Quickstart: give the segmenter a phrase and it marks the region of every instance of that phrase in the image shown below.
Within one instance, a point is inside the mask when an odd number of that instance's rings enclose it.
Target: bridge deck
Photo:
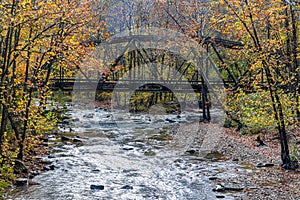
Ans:
[[[71,91],[75,89],[78,90],[96,90],[99,92],[106,91],[104,92],[123,91],[125,92],[133,90],[139,92],[166,92],[170,91],[183,93],[196,92],[200,93],[204,89],[203,87],[207,88],[206,84],[203,85],[202,81],[196,81],[164,80],[160,81],[156,80],[130,80],[108,81],[101,81],[94,79],[86,80],[88,79],[77,80],[70,78],[68,79],[51,79],[50,83],[50,87],[54,89],[54,90]],[[215,82],[210,82],[210,86],[224,86],[223,82],[213,81]],[[74,89],[74,84],[76,86]]]

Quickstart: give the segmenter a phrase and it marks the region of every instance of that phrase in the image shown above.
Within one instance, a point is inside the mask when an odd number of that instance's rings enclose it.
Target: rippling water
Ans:
[[[214,163],[195,161],[185,154],[190,141],[183,140],[174,142],[172,134],[166,131],[175,124],[182,124],[198,117],[196,113],[182,113],[180,117],[174,115],[152,116],[121,113],[115,113],[105,110],[88,111],[72,108],[69,113],[73,120],[71,124],[71,132],[83,139],[84,143],[80,147],[70,143],[62,146],[56,146],[53,150],[54,158],[48,159],[54,162],[55,170],[43,173],[33,179],[41,185],[18,188],[10,192],[8,199],[39,199],[43,200],[62,199],[157,199],[215,199],[215,195],[212,191],[213,184],[203,175],[208,169],[212,171],[223,167],[221,163]],[[90,185],[103,185],[105,190],[91,190]],[[70,129],[62,126],[61,130],[69,133]],[[231,199],[228,195],[225,199]],[[122,188],[127,185],[127,189]]]

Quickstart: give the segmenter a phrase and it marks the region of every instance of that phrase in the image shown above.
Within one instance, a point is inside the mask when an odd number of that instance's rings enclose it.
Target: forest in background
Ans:
[[[193,39],[203,46],[211,54],[218,66],[223,78],[234,82],[226,88],[227,100],[224,105],[228,118],[226,125],[236,127],[244,134],[267,134],[271,132],[277,132],[280,139],[282,166],[287,169],[294,169],[299,158],[299,146],[288,142],[289,129],[299,125],[300,118],[299,51],[299,29],[300,7],[299,2],[284,0],[255,1],[245,0],[197,1],[160,0],[132,1],[126,0],[64,1],[5,0],[0,2],[0,147],[0,189],[8,186],[14,178],[13,167],[16,159],[21,160],[27,159],[34,155],[42,137],[51,131],[59,119],[56,111],[47,109],[53,93],[49,87],[49,80],[59,75],[62,70],[65,77],[73,77],[79,69],[80,63],[98,44],[103,42],[112,35],[130,28],[149,27],[158,27],[175,30]]]

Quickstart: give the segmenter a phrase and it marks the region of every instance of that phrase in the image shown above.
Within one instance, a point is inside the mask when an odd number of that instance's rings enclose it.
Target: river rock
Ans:
[[[66,119],[62,121],[63,126],[64,125],[68,125],[70,123],[69,120]]]
[[[95,112],[101,112],[103,109],[100,107],[96,107],[95,110]]]
[[[35,156],[35,159],[41,161],[39,160],[43,160],[43,157],[41,156]]]
[[[104,108],[103,110],[106,112],[111,112],[111,109],[109,108]]]
[[[54,170],[55,168],[55,166],[54,165],[50,165],[48,166],[44,166],[43,169],[45,171]]]
[[[101,171],[98,169],[94,169],[90,171],[93,173],[99,173]]]
[[[28,171],[28,169],[23,162],[19,160],[15,160],[14,163],[15,163],[13,169],[14,169],[14,173],[17,174],[27,173]]]
[[[179,158],[174,161],[176,163],[183,163],[185,161],[183,159]]]
[[[28,179],[26,178],[19,178],[15,181],[14,185],[19,186],[23,186],[28,184]]]
[[[61,136],[61,138],[62,142],[69,141],[73,140],[72,139],[72,138],[64,136]]]
[[[153,156],[157,154],[153,151],[151,150],[146,150],[144,153],[145,156]]]
[[[102,185],[92,185],[91,184],[90,189],[95,190],[104,190],[104,186]]]
[[[28,181],[28,185],[40,185],[40,183],[30,180]]]
[[[49,166],[50,170],[55,170],[55,165],[51,165]]]
[[[39,175],[39,172],[37,171],[32,171],[34,172],[30,172],[28,175],[29,179],[33,179],[35,176]]]
[[[87,114],[83,115],[84,118],[93,118],[94,116],[94,114],[92,113]]]
[[[42,139],[43,142],[49,142],[49,140],[48,136],[43,136]]]
[[[213,176],[208,178],[210,180],[214,180],[219,179],[217,177]]]
[[[76,143],[82,143],[84,141],[82,139],[78,138],[74,138],[72,141]]]
[[[170,119],[166,118],[166,121],[170,123],[175,123],[177,121]]]
[[[48,155],[48,158],[51,159],[56,158],[56,156],[54,155]]]
[[[32,172],[31,173],[31,174],[33,177],[39,175],[40,174],[39,171],[34,171]]]
[[[220,199],[221,198],[225,198],[225,196],[223,195],[215,195],[217,196],[215,197]]]
[[[197,149],[188,149],[186,152],[192,155],[199,153],[199,150]]]
[[[238,184],[219,184],[216,186],[217,187],[212,190],[216,192],[231,191],[242,191],[244,188]]]
[[[271,163],[259,163],[255,166],[258,168],[267,167],[272,167],[275,165]]]
[[[228,190],[233,191],[242,191],[244,189],[241,185],[237,184],[225,184],[223,185],[224,189],[230,191]]]
[[[39,161],[39,163],[47,165],[49,165],[54,161],[52,161],[48,159],[43,159]]]
[[[121,189],[132,190],[133,188],[133,187],[129,185],[124,185],[126,186],[121,187]]]
[[[79,122],[81,120],[78,118],[73,118],[72,121],[75,122]]]
[[[62,143],[63,142],[67,142],[68,141],[77,143],[81,143],[84,141],[82,139],[78,137],[74,138],[63,136],[61,136]]]
[[[216,185],[216,188],[213,189],[214,192],[220,192],[225,191],[225,187],[221,185]]]
[[[130,146],[124,146],[122,149],[126,151],[134,150],[134,147]]]

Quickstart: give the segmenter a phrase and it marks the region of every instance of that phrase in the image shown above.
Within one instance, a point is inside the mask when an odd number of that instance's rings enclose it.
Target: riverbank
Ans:
[[[192,138],[191,141],[193,141],[187,152],[191,153],[202,152],[205,150],[223,155],[224,162],[235,163],[242,166],[244,170],[236,169],[235,175],[230,177],[223,175],[221,171],[219,174],[213,174],[208,171],[207,175],[214,182],[217,189],[216,195],[220,194],[222,198],[222,192],[228,192],[237,193],[234,191],[225,191],[224,185],[233,184],[239,187],[239,195],[236,195],[238,199],[282,199],[300,199],[300,195],[299,191],[300,187],[300,173],[299,169],[292,171],[285,170],[280,167],[280,146],[279,141],[274,134],[259,135],[262,142],[257,141],[257,135],[251,136],[241,136],[239,132],[233,129],[227,128],[223,128],[216,124],[202,123],[199,124],[195,123],[185,126],[181,126],[173,129],[175,135],[185,135]],[[298,129],[294,129],[293,132],[296,138],[299,140],[300,136]]]

